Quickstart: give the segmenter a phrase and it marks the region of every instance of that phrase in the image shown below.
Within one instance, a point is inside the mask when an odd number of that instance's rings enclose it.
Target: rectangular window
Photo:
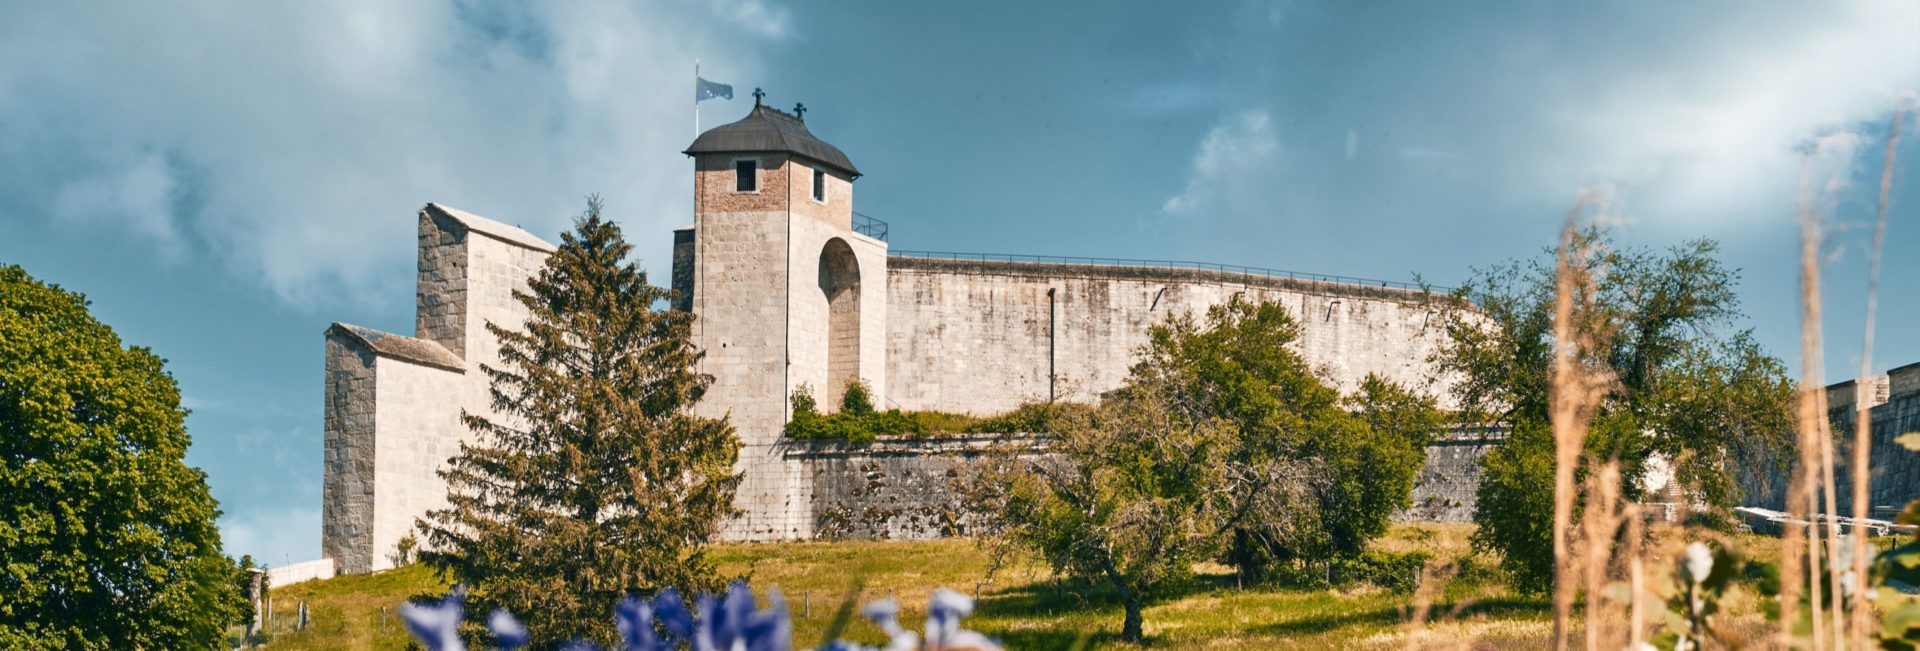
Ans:
[[[740,160],[735,162],[736,180],[736,192],[757,192],[757,160]]]
[[[813,183],[812,188],[813,198],[817,201],[825,202],[826,198],[825,189],[825,180],[827,175],[823,171],[818,168],[813,168]]]

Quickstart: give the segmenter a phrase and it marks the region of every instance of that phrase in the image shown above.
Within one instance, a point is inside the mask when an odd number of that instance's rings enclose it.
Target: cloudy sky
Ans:
[[[554,237],[592,192],[602,194],[653,272],[665,275],[670,228],[690,222],[691,70],[697,57],[707,78],[735,84],[736,100],[702,104],[707,127],[742,116],[757,85],[777,107],[806,102],[810,128],[846,151],[862,169],[857,210],[891,222],[895,249],[1196,260],[1450,285],[1474,268],[1547,247],[1566,209],[1583,190],[1608,191],[1623,242],[1656,246],[1711,236],[1742,274],[1747,323],[1780,356],[1796,359],[1793,203],[1803,168],[1827,210],[1828,376],[1851,377],[1858,365],[1866,250],[1892,110],[1920,90],[1920,4],[1909,0],[1785,3],[1555,3],[1301,2],[1085,4],[719,1],[530,3],[329,1],[288,3],[178,2],[101,6],[0,0],[0,260],[92,297],[95,313],[131,341],[166,356],[192,410],[190,461],[209,472],[230,550],[277,563],[317,558],[321,485],[322,330],[333,320],[411,332],[414,210],[440,201]],[[1875,368],[1920,362],[1920,201],[1907,200],[1920,181],[1918,136],[1899,149]]]

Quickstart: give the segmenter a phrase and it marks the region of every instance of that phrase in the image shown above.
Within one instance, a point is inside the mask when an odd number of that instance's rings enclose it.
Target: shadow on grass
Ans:
[[[1312,635],[1355,626],[1382,628],[1397,626],[1407,621],[1407,608],[1396,607],[1361,610],[1333,615],[1322,615],[1280,622],[1251,629],[1250,633],[1270,634],[1282,636]],[[1544,617],[1551,613],[1551,603],[1542,599],[1522,597],[1498,597],[1472,601],[1454,613],[1454,603],[1434,603],[1430,621],[1465,619],[1483,616],[1493,618],[1526,617]]]

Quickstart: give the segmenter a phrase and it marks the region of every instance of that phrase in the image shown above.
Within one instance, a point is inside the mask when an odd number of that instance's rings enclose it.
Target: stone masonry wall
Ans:
[[[416,332],[418,337],[438,343],[456,355],[464,356],[466,348],[467,320],[467,230],[449,217],[429,210],[419,212],[416,297]]]
[[[1920,431],[1920,363],[1891,370],[1886,377],[1887,401],[1870,409],[1871,469],[1868,492],[1871,517],[1889,520],[1910,501],[1920,498],[1920,454],[1894,443],[1894,438],[1908,432]],[[1832,423],[1836,454],[1835,483],[1840,515],[1853,515],[1851,454],[1857,407],[1852,397],[1842,400],[1830,397],[1830,418]],[[1852,383],[1844,383],[1847,393],[1851,394]]]
[[[1498,441],[1479,432],[1463,433],[1455,432],[1435,441],[1426,448],[1426,464],[1416,479],[1409,508],[1395,517],[1396,521],[1461,523],[1471,522],[1477,502],[1477,492],[1482,474],[1480,460]]]
[[[322,552],[324,557],[334,559],[346,571],[369,571],[372,563],[375,482],[375,357],[372,352],[352,345],[345,336],[329,333],[325,340],[323,515]]]
[[[812,489],[809,509],[816,536],[824,538],[873,539],[918,539],[968,534],[970,525],[961,503],[961,490],[977,470],[982,457],[999,438],[995,434],[953,438],[882,441],[858,447],[836,442],[796,442],[787,455],[809,476]],[[1480,475],[1479,459],[1493,443],[1474,434],[1458,434],[1436,442],[1427,448],[1427,465],[1412,490],[1411,507],[1393,518],[1402,522],[1471,522]]]
[[[374,483],[377,487],[370,570],[390,569],[399,541],[414,531],[416,520],[447,506],[447,487],[437,474],[459,452],[459,445],[471,436],[459,418],[461,405],[448,399],[452,389],[457,390],[470,386],[469,380],[478,373],[466,374],[382,357],[376,362],[378,372]]]
[[[1191,270],[1093,265],[960,261],[895,256],[889,259],[888,406],[989,414],[1050,396],[1049,367],[1057,375],[1052,387],[1060,399],[1088,401],[1122,383],[1150,327],[1181,311],[1202,315],[1207,308],[1234,299],[1280,302],[1300,324],[1303,334],[1294,347],[1344,391],[1353,391],[1369,372],[1446,399],[1446,386],[1427,386],[1427,358],[1446,337],[1437,308],[1424,302],[1418,292],[1379,287],[1296,281]]]

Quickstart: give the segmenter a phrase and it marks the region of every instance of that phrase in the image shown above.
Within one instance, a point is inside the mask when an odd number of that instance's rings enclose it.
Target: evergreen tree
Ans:
[[[466,414],[465,421],[478,435],[440,475],[449,483],[450,508],[433,512],[419,525],[427,541],[421,560],[472,587],[478,604],[503,606],[522,616],[540,646],[583,637],[613,641],[607,606],[628,593],[648,593],[662,588],[707,589],[719,584],[703,548],[729,514],[739,477],[731,471],[740,445],[729,422],[691,413],[712,380],[693,369],[701,354],[691,343],[691,314],[659,309],[671,292],[648,283],[645,273],[626,260],[631,249],[617,225],[601,218],[601,203],[594,197],[528,290],[514,295],[530,312],[522,331],[486,325],[499,339],[502,368],[483,367],[491,382],[493,417]]]
[[[0,266],[0,649],[73,648],[160,649],[209,648],[224,644],[226,628],[245,612],[244,599],[230,582],[235,566],[221,554],[217,506],[200,471],[183,462],[189,442],[178,386],[159,358],[143,347],[124,347],[112,329],[89,316],[86,297],[38,282],[18,266]]]

